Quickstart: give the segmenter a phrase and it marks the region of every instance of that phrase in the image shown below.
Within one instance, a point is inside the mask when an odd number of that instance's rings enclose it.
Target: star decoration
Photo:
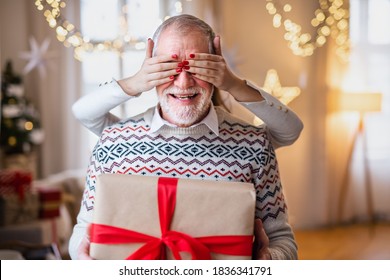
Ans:
[[[49,60],[55,57],[54,52],[48,50],[50,43],[49,39],[44,40],[40,47],[35,39],[36,38],[31,37],[29,41],[31,50],[28,52],[21,52],[20,58],[28,60],[27,64],[23,70],[23,74],[27,74],[35,68],[38,68],[39,73],[41,77],[46,77],[46,69]]]
[[[276,70],[274,69],[270,69],[267,73],[264,84],[263,89],[267,92],[271,94],[275,97],[279,99],[282,103],[286,105],[300,95],[300,88],[298,87],[282,87]]]

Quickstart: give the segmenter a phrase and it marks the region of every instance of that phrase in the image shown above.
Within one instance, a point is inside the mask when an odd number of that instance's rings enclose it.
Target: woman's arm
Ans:
[[[229,68],[222,54],[220,37],[216,35],[214,42],[215,54],[203,53],[199,53],[193,54],[192,58],[189,62],[189,68],[185,71],[195,74],[197,78],[213,84],[218,89],[231,94],[222,98],[220,91],[215,93],[214,100],[220,100],[225,105],[227,99],[228,106],[225,106],[231,112],[234,111],[236,115],[241,113],[236,103],[240,103],[265,123],[271,137],[271,141],[274,147],[278,147],[290,145],[297,140],[303,127],[303,123],[295,113],[276,98],[252,85],[245,80],[235,75]],[[234,99],[229,101],[228,99]]]
[[[99,136],[105,127],[119,121],[118,117],[108,112],[123,102],[125,102],[134,97],[125,94],[121,88],[115,80],[110,81],[112,82],[100,86],[95,92],[85,95],[73,104],[72,109],[74,116],[87,128],[95,134]]]
[[[247,81],[246,85],[250,87],[260,94],[264,100],[259,102],[239,102],[245,107],[264,122],[271,137],[271,141],[275,149],[276,148],[293,144],[298,138],[303,128],[303,124],[299,117],[288,107],[281,102],[275,97],[261,89],[257,88]]]

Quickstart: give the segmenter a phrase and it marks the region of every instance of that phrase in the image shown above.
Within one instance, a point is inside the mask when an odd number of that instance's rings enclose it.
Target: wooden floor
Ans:
[[[375,224],[353,224],[313,230],[309,230],[295,231],[295,235],[298,246],[298,255],[300,260],[390,260],[390,223],[377,223]]]

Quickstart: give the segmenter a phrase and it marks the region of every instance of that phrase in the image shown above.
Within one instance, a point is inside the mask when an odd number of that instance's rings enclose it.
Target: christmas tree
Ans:
[[[2,153],[6,155],[17,154],[23,154],[31,152],[34,146],[41,144],[43,140],[43,133],[40,125],[39,114],[35,108],[24,95],[24,90],[22,77],[13,72],[11,61],[7,61],[5,69],[2,74],[1,93],[1,125],[0,140]]]

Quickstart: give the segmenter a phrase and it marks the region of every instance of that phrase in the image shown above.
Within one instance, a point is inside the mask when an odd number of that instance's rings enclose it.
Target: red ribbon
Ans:
[[[91,224],[91,242],[95,243],[108,244],[145,243],[142,247],[127,257],[127,259],[137,260],[158,259],[166,259],[166,246],[170,249],[175,259],[181,260],[180,252],[187,252],[191,254],[193,260],[211,259],[211,252],[223,254],[242,256],[251,256],[252,244],[253,239],[252,235],[214,236],[197,237],[195,238],[183,233],[175,231],[169,229],[174,212],[176,203],[177,178],[170,178],[160,177],[158,180],[158,204],[161,233],[161,238],[148,235],[134,231],[116,227],[99,224]]]

